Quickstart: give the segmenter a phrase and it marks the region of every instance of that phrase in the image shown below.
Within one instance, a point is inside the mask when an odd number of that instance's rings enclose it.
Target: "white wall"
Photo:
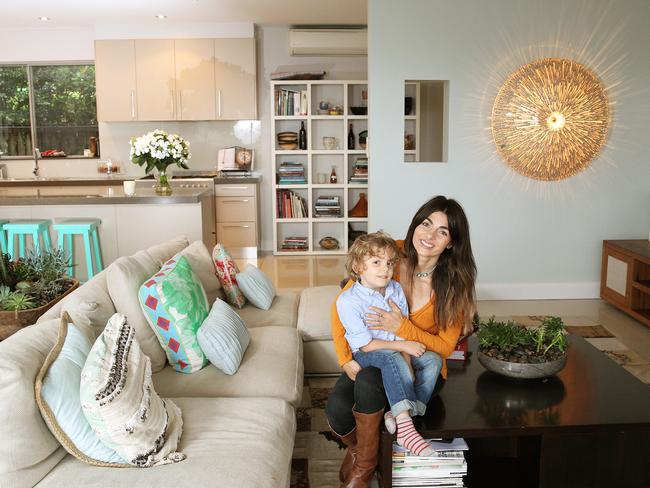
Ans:
[[[410,216],[428,198],[439,193],[458,199],[467,211],[471,226],[473,247],[479,271],[479,298],[573,298],[598,296],[602,239],[647,239],[650,226],[650,166],[648,158],[648,129],[650,125],[650,22],[650,3],[646,0],[499,0],[481,1],[411,0],[396,2],[389,0],[369,0],[370,162],[370,229],[383,228],[397,238],[406,234]],[[587,171],[562,182],[537,182],[514,173],[496,156],[489,134],[489,111],[498,87],[508,73],[529,61],[546,56],[570,57],[595,69],[609,87],[615,117],[607,147]],[[402,162],[402,139],[403,83],[405,79],[449,80],[449,163],[406,165]]]

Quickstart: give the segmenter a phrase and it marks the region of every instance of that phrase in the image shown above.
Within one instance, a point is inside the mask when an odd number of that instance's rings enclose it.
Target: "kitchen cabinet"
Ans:
[[[135,40],[136,79],[137,93],[137,106],[138,120],[155,121],[176,120],[176,94],[174,40],[169,39],[159,40]]]
[[[215,98],[214,43],[213,39],[190,39],[186,40],[175,40],[175,71],[177,98],[177,120],[214,120],[216,111]]]
[[[255,38],[229,38],[223,39],[152,39],[95,41],[98,118],[99,122],[116,121],[218,120],[244,120],[257,118]]]
[[[95,44],[95,67],[96,85],[97,117],[99,122],[125,121],[138,120],[136,105],[136,75],[135,40],[114,40],[107,41],[97,40]]]
[[[230,251],[234,249],[259,247],[259,237],[258,224],[259,220],[258,187],[257,183],[247,183],[243,184],[215,184],[216,225],[217,242],[223,245]],[[240,252],[236,249],[235,254],[240,257]]]
[[[246,120],[257,119],[256,77],[255,38],[246,38],[234,39],[214,39],[215,53],[215,75],[217,103],[217,119],[224,120]]]

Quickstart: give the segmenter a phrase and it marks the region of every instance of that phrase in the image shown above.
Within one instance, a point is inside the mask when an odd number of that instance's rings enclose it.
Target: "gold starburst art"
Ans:
[[[540,180],[558,180],[570,177],[585,169],[598,154],[606,140],[610,122],[609,102],[604,85],[594,73],[583,65],[567,59],[546,58],[525,65],[510,75],[497,94],[492,111],[492,134],[499,154],[514,170],[525,176]]]

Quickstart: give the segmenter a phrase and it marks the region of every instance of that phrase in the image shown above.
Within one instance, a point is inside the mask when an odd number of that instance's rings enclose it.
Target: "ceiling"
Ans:
[[[254,23],[260,25],[361,25],[367,23],[367,0],[147,0],[3,0],[0,18],[0,27],[12,29],[30,29],[66,27],[91,27],[97,24],[138,24],[154,22],[181,23]],[[38,20],[38,16],[49,16],[52,21],[44,22]],[[154,18],[158,14],[165,14],[167,18],[159,21]]]

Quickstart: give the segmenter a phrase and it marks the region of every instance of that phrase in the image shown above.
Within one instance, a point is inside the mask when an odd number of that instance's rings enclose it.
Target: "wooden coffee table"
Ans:
[[[650,487],[650,386],[643,383],[579,336],[570,335],[567,365],[557,376],[544,380],[516,380],[499,376],[485,370],[476,357],[477,339],[470,337],[469,350],[474,353],[463,367],[448,362],[450,368],[446,384],[439,395],[430,401],[426,416],[416,420],[416,425],[425,438],[445,438],[464,437],[469,446],[467,486],[471,488],[497,486],[558,488],[565,487]],[[395,436],[383,431],[381,437],[380,471],[383,487],[392,486],[391,447]]]

